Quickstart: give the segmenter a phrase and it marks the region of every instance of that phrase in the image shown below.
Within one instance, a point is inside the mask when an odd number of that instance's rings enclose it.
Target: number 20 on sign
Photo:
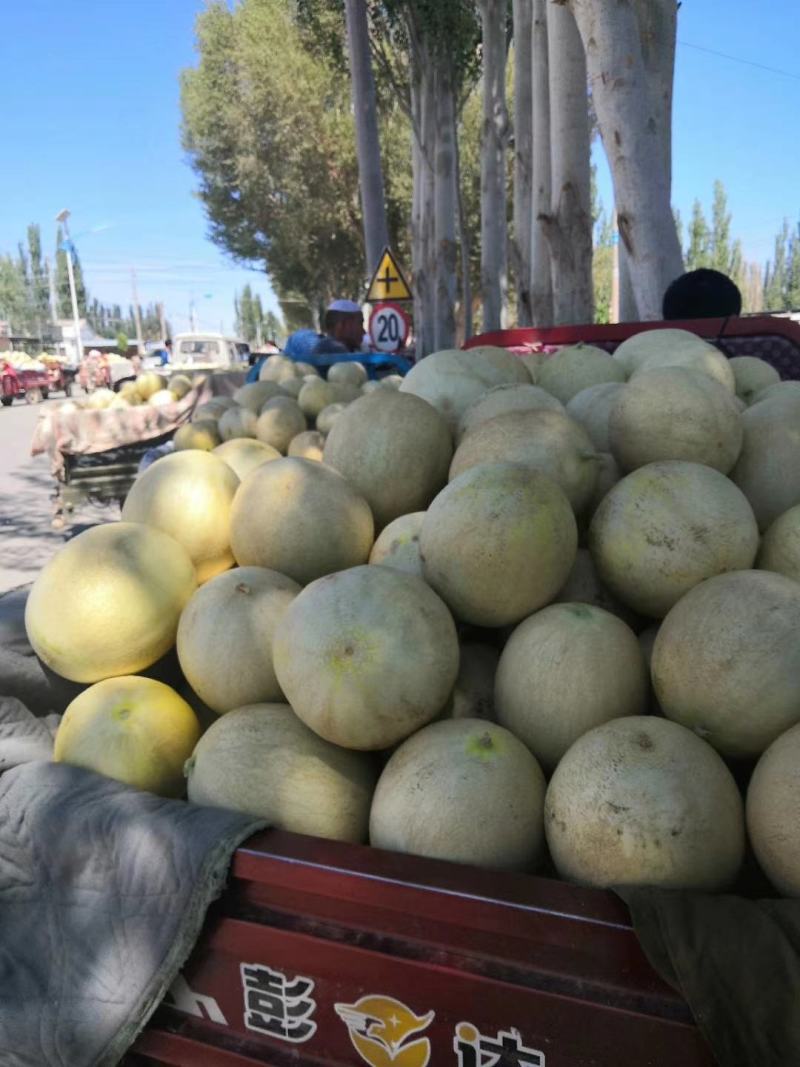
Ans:
[[[398,351],[404,347],[408,338],[409,330],[409,320],[407,314],[399,305],[388,302],[384,302],[375,305],[370,315],[369,326],[370,339],[375,350],[389,353]]]

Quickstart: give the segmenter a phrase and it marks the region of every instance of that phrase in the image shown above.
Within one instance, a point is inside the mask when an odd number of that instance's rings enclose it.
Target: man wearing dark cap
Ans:
[[[681,275],[670,284],[663,297],[662,312],[664,320],[686,320],[700,318],[726,318],[730,316],[737,316],[741,313],[742,303],[741,293],[733,281],[721,272],[707,268],[700,268]]]

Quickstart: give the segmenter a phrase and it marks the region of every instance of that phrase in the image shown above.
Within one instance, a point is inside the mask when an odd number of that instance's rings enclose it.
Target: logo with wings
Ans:
[[[417,1015],[401,1002],[391,997],[378,995],[368,995],[360,998],[355,1004],[336,1003],[334,1008],[347,1027],[352,1044],[364,1061],[372,1067],[426,1067],[430,1060],[431,1048],[429,1038],[417,1036],[429,1026],[434,1018],[435,1013],[431,1010],[424,1016]]]

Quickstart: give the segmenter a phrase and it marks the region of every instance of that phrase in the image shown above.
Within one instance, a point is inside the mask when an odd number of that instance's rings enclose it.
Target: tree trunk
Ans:
[[[388,236],[377,116],[376,95],[370,53],[366,0],[345,0],[345,7],[358,166],[364,230],[367,277],[375,270],[383,249],[388,243]]]
[[[547,233],[550,243],[555,325],[593,322],[591,182],[587,73],[583,45],[573,16],[568,8],[560,4],[551,4],[547,13],[551,120],[551,155],[552,211]]]
[[[459,139],[457,135],[454,146],[455,168],[455,175],[457,202],[460,256],[461,260],[461,292],[463,315],[464,341],[468,341],[473,334],[473,319],[471,273],[471,247],[466,218],[461,176]]]
[[[415,351],[418,360],[434,349],[434,295],[432,267],[434,257],[433,240],[433,205],[434,179],[432,157],[435,140],[435,102],[433,78],[427,50],[414,33],[410,32],[412,57],[411,84],[412,119],[412,259],[413,278]]]
[[[553,321],[553,299],[550,256],[550,250],[544,227],[551,210],[551,161],[549,76],[547,34],[547,0],[532,0],[532,104],[533,126],[533,163],[532,167],[533,199],[531,247],[531,310],[533,325],[539,327],[551,326]]]
[[[456,112],[454,82],[450,62],[446,56],[441,55],[437,58],[435,88],[436,151],[435,158],[434,198],[435,298],[434,343],[436,349],[451,348],[455,342],[455,299],[457,250],[456,245],[456,192],[455,169]]]
[[[529,326],[532,322],[530,291],[533,187],[532,178],[533,161],[532,70],[532,0],[513,0],[514,70],[514,154],[513,233],[511,253],[517,296],[517,321],[519,326]]]
[[[483,122],[481,146],[481,281],[483,308],[483,331],[500,330],[507,296],[507,236],[505,170],[504,161],[508,130],[508,119],[505,97],[506,41],[506,0],[480,0],[483,47]]]
[[[660,318],[663,293],[670,282],[682,271],[681,252],[670,202],[668,132],[662,115],[651,103],[639,22],[631,0],[568,0],[583,40],[597,118],[613,179],[620,235],[630,261],[630,275],[640,319]],[[648,47],[656,51],[667,43],[653,39]]]
[[[629,258],[624,244],[620,241],[618,245],[619,263],[619,322],[630,322],[638,320],[638,310],[631,279]]]

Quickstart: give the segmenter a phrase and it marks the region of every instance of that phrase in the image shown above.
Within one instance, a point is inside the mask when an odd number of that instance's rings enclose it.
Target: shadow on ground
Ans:
[[[44,456],[27,462],[15,470],[5,479],[0,496],[0,593],[32,579],[52,555],[64,542],[90,526],[119,519],[120,509],[116,504],[106,506],[87,504],[66,517],[64,529],[56,530],[52,527],[56,482],[49,470],[49,460]]]

